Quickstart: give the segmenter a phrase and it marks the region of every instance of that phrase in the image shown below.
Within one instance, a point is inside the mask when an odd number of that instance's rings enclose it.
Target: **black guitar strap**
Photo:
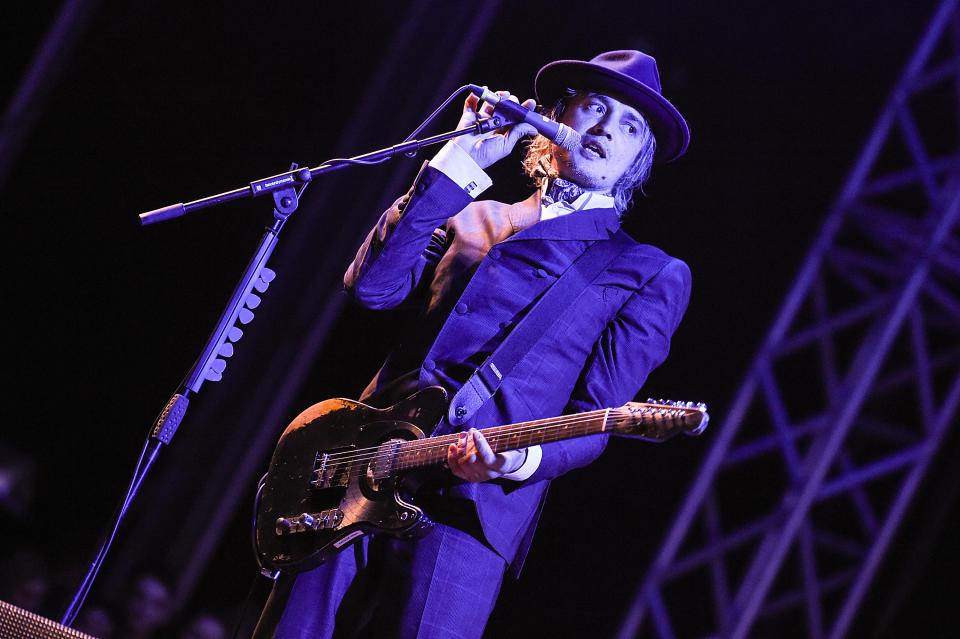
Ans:
[[[434,435],[445,434],[468,421],[485,402],[490,399],[500,386],[502,381],[547,330],[583,293],[589,284],[618,256],[635,242],[622,230],[618,230],[610,239],[595,242],[561,275],[500,345],[474,373],[455,395],[450,404],[446,419],[434,430]]]

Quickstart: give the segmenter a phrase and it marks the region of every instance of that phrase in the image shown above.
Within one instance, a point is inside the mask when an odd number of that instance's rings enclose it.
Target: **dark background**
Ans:
[[[334,155],[337,139],[353,155],[400,141],[382,136],[373,145],[352,145],[340,137],[392,35],[414,3],[138,3],[100,2],[53,85],[0,192],[5,231],[5,350],[8,378],[1,442],[7,454],[35,459],[35,492],[24,515],[4,515],[5,543],[38,547],[64,573],[87,561],[128,477],[147,427],[196,356],[270,215],[265,201],[243,201],[149,228],[138,227],[138,212],[222,191],[285,170],[291,161],[314,165]],[[504,3],[463,76],[436,91],[444,96],[466,82],[502,87],[527,98],[536,69],[555,58],[587,59],[606,49],[641,48],[658,58],[665,92],[690,122],[693,140],[684,160],[657,170],[636,210],[638,236],[689,262],[695,278],[692,302],[667,362],[651,377],[643,393],[707,402],[721,416],[840,186],[937,4],[931,1],[855,2]],[[507,584],[489,633],[610,635],[614,631],[710,440],[706,437],[657,447],[615,441],[598,464],[556,481],[528,564],[519,583]],[[377,368],[389,342],[383,335],[394,319],[345,305],[326,339],[288,420],[308,404],[332,396],[355,396]],[[256,567],[246,542],[246,501],[211,559],[194,599],[225,607],[243,598]],[[887,632],[898,637],[897,628],[946,628],[957,560],[948,532],[929,564],[929,578],[918,585]],[[0,26],[0,97],[7,105],[58,7],[31,4]],[[391,124],[406,134],[438,105],[406,88],[423,80],[411,64],[371,106],[367,137]],[[305,239],[317,256],[280,275],[288,280],[311,277],[325,255],[354,238],[379,211],[323,211],[322,232]],[[239,402],[234,379],[255,379],[286,325],[273,321],[246,352],[242,341],[222,383],[205,385],[199,401]],[[421,160],[400,160],[389,166],[357,170],[336,183],[349,191],[373,190],[397,170],[413,172]],[[514,155],[495,169],[493,199],[519,199],[527,189]],[[449,38],[464,26],[426,15],[416,28],[416,38]],[[882,585],[875,585],[857,628],[871,635],[872,606],[883,606]],[[215,463],[219,448],[207,438],[201,464],[189,470],[191,481],[203,482],[203,465]],[[910,546],[900,545],[881,575],[894,580]],[[908,524],[936,508],[921,496]],[[162,549],[143,548],[139,561],[163,560]],[[283,233],[293,237],[303,224],[295,217]],[[454,125],[455,105],[438,127]],[[219,424],[219,437],[230,438],[230,424]],[[108,561],[105,573],[130,570]],[[305,205],[296,215],[322,214]],[[187,418],[180,433],[197,427]]]

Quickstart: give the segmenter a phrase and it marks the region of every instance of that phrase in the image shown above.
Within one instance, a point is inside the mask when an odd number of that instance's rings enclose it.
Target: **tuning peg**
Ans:
[[[210,370],[211,370],[217,373],[221,373],[225,370],[226,366],[226,361],[218,358],[215,358],[210,365]]]
[[[247,324],[251,322],[254,318],[254,314],[250,310],[245,308],[241,308],[238,315],[239,321],[243,324]]]
[[[254,309],[258,307],[261,302],[261,298],[257,295],[251,292],[247,297],[245,301],[246,307],[250,309]]]
[[[243,331],[239,327],[233,326],[228,330],[228,338],[230,341],[235,343],[241,339],[243,335]]]
[[[208,369],[204,376],[206,380],[215,382],[222,380],[222,375],[214,370]]]
[[[234,353],[234,349],[233,345],[229,342],[225,342],[220,348],[218,352],[219,356],[230,358]]]

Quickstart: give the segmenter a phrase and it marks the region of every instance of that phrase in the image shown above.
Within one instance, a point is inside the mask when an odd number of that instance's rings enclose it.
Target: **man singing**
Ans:
[[[534,89],[545,114],[581,134],[581,144],[568,151],[540,135],[531,142],[524,165],[538,187],[528,199],[514,204],[474,200],[492,184],[484,169],[508,155],[522,137],[537,133],[528,123],[450,141],[420,172],[411,190],[380,217],[345,274],[346,289],[359,303],[377,310],[415,303],[422,310],[413,330],[402,336],[360,400],[384,408],[428,386],[443,386],[453,398],[568,269],[593,246],[616,241],[622,245],[557,315],[539,323],[536,337],[495,384],[492,396],[461,411],[453,409],[439,427],[460,435],[447,452],[448,469],[417,502],[438,525],[427,537],[411,541],[380,535],[366,537],[315,570],[298,575],[276,637],[481,637],[506,572],[516,575],[528,550],[550,480],[594,460],[605,447],[607,435],[595,435],[495,454],[477,429],[617,406],[634,399],[649,373],[662,362],[689,300],[690,274],[686,264],[651,246],[635,242],[618,229],[633,194],[648,177],[653,164],[677,160],[688,146],[689,130],[680,113],[662,95],[655,59],[637,51],[611,51],[586,61],[563,60],[547,64],[537,75]],[[466,126],[491,115],[493,107],[469,96],[459,125]],[[500,99],[517,99],[503,91]]]

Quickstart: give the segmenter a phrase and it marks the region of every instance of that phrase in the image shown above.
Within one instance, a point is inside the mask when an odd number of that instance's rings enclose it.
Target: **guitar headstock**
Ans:
[[[710,421],[705,403],[679,402],[661,399],[657,400],[651,398],[644,402],[630,402],[619,408],[610,410],[607,430],[617,435],[639,438],[652,441],[664,441],[681,432],[690,436],[697,436],[703,433]]]

